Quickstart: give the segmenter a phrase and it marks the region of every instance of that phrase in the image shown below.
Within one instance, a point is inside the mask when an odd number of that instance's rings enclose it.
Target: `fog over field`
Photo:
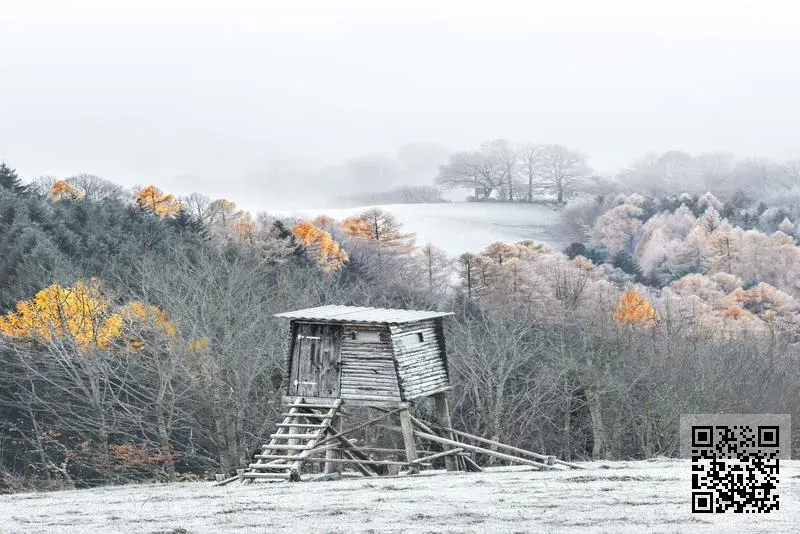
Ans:
[[[529,240],[545,243],[558,251],[569,244],[564,236],[559,234],[557,226],[558,213],[551,208],[539,205],[491,203],[457,203],[390,205],[378,207],[392,213],[403,225],[403,231],[416,233],[417,245],[431,244],[443,250],[452,258],[467,252],[478,253],[494,241],[513,242]],[[341,209],[268,210],[271,215],[290,217],[314,217],[323,213],[338,220],[357,215],[370,207]]]

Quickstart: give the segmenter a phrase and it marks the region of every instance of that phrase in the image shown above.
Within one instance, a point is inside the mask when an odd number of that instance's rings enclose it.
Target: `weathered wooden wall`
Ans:
[[[342,354],[342,372],[341,393],[342,399],[385,401],[402,401],[392,354],[392,344],[388,328],[379,326],[353,325],[343,325]],[[350,335],[353,330],[358,334],[354,341]],[[359,340],[358,332],[363,334]]]
[[[404,400],[410,400],[450,387],[446,358],[446,350],[441,319],[434,319],[415,323],[409,323],[390,326],[391,338],[402,395]],[[417,334],[422,334],[423,340],[419,342]]]

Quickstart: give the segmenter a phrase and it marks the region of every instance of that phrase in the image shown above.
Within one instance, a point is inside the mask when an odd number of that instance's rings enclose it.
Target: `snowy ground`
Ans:
[[[527,239],[546,243],[560,251],[569,244],[557,233],[558,212],[543,205],[491,203],[462,203],[381,205],[380,208],[390,212],[404,225],[404,231],[417,233],[417,243],[421,245],[430,243],[444,250],[448,255],[455,257],[465,252],[478,252],[494,241],[514,242]],[[313,217],[323,213],[338,219],[362,213],[367,207],[342,209],[316,209],[281,211],[267,210],[270,214],[278,216]]]
[[[791,498],[782,499],[780,512],[769,514],[691,514],[688,485],[689,462],[677,460],[586,463],[587,471],[540,472],[519,468],[500,468],[482,473],[426,473],[413,477],[375,478],[351,478],[326,482],[231,484],[220,488],[208,483],[111,487],[86,490],[0,496],[0,533],[131,533],[282,532],[293,533],[484,532],[489,533],[540,532],[688,532],[797,532],[800,521],[800,461],[789,462],[782,469],[782,483],[792,484]]]

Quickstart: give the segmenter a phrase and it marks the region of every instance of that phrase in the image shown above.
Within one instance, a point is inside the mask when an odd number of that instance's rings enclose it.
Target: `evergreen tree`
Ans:
[[[14,193],[23,194],[27,192],[28,188],[24,186],[16,173],[15,169],[8,167],[4,162],[0,162],[0,187],[1,187]]]
[[[641,268],[635,259],[627,250],[623,249],[614,255],[611,264],[626,273],[634,276],[636,281],[641,281],[643,278],[643,274]]]

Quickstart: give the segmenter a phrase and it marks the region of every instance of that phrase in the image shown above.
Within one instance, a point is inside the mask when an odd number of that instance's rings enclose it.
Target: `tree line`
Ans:
[[[799,413],[795,390],[800,380],[794,276],[780,277],[781,265],[790,270],[797,245],[765,233],[739,248],[738,221],[719,216],[730,207],[712,197],[661,199],[627,195],[566,207],[584,215],[575,245],[563,253],[536,242],[494,243],[479,253],[450,258],[433,246],[418,243],[391,214],[375,208],[346,219],[283,220],[239,210],[231,200],[192,195],[176,198],[151,185],[129,191],[94,176],[24,183],[5,166],[0,174],[0,479],[6,491],[37,484],[58,488],[137,480],[188,480],[246,465],[280,414],[287,325],[272,317],[274,313],[328,304],[455,311],[445,323],[453,387],[451,397],[454,425],[469,432],[569,459],[646,457],[678,454],[678,421],[681,413]],[[771,249],[776,262],[769,271],[750,272],[753,260]]]
[[[576,196],[601,194],[636,193],[660,198],[679,195],[683,193],[699,195],[712,190],[721,200],[737,202],[736,196],[761,201],[774,205],[791,205],[800,199],[800,158],[779,161],[761,157],[738,158],[729,152],[714,152],[692,155],[679,150],[647,154],[614,173],[602,176],[589,166],[587,156],[564,145],[554,144],[519,143],[503,139],[484,142],[477,149],[453,152],[439,169],[433,183],[446,189],[466,189],[477,193],[476,200],[496,199],[506,201],[552,201],[561,205]]]

